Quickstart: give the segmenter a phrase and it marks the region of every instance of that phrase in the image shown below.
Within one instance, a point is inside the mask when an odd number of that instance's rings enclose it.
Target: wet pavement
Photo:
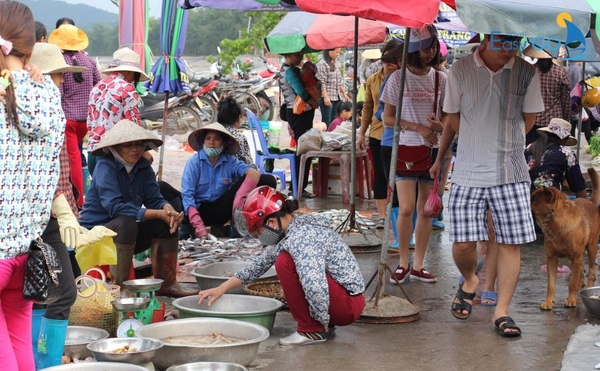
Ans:
[[[411,300],[421,309],[419,321],[401,324],[355,324],[337,329],[335,337],[323,344],[308,346],[279,346],[278,339],[295,331],[295,323],[287,311],[279,312],[270,338],[261,344],[259,354],[249,369],[254,370],[486,370],[494,371],[513,370],[559,370],[568,341],[578,326],[588,323],[596,325],[600,321],[587,314],[579,298],[575,309],[562,308],[567,295],[569,274],[558,274],[556,289],[556,303],[552,311],[541,311],[538,306],[545,298],[547,281],[545,272],[541,268],[545,261],[542,235],[537,241],[523,246],[520,278],[511,306],[511,315],[524,332],[520,338],[503,338],[495,331],[491,320],[494,308],[479,306],[479,299],[486,276],[485,265],[479,275],[480,284],[472,315],[468,320],[462,321],[454,318],[450,312],[451,303],[458,287],[459,273],[453,262],[448,235],[446,231],[432,231],[424,266],[439,278],[437,283],[410,282],[402,286]],[[166,151],[163,178],[179,188],[179,177],[189,153],[178,151]],[[303,201],[301,205],[314,209],[339,209],[349,207],[341,203],[341,196],[330,196],[324,199],[318,198]],[[374,200],[357,199],[356,206],[357,211],[373,212],[377,209]],[[400,289],[387,281],[386,275],[385,293],[404,298]],[[398,264],[398,254],[389,254],[387,262],[392,269]],[[600,348],[597,359],[590,360],[591,368],[600,361]],[[561,260],[559,264],[571,265],[567,260]],[[587,167],[589,156],[581,162]],[[379,260],[379,253],[373,255],[373,259]],[[450,221],[445,220],[447,229]],[[484,257],[485,251],[479,251]]]

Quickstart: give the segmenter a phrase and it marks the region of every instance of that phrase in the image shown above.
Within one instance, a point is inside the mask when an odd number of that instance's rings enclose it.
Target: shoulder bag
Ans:
[[[62,268],[55,250],[48,244],[39,239],[31,241],[25,269],[23,291],[23,297],[27,300],[32,300],[39,304],[49,304],[55,302],[60,296],[60,290],[58,278],[58,274],[62,272]]]
[[[433,148],[425,145],[419,146],[410,146],[398,144],[398,149],[396,167],[396,176],[425,176],[429,174],[429,170],[433,163]],[[439,80],[439,72],[435,71],[435,95],[433,109],[433,113],[437,114]]]

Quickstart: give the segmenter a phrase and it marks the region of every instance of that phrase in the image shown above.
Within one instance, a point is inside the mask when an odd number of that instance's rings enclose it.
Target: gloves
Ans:
[[[257,181],[251,178],[247,174],[244,181],[236,193],[233,204],[233,210],[237,209],[241,209],[244,203],[249,192],[254,189],[257,185]]]
[[[77,239],[79,232],[80,226],[64,194],[61,194],[53,200],[51,208],[52,212],[57,216],[61,238],[64,244],[68,247],[77,247]]]
[[[188,209],[188,218],[195,231],[195,233],[196,237],[200,238],[204,237],[208,234],[205,226],[200,216],[198,211],[195,207],[191,206]]]
[[[116,237],[117,233],[103,226],[96,226],[89,230],[85,229],[87,228],[81,227],[79,229],[79,235],[77,239],[77,246],[74,247],[77,248],[87,245],[91,245],[101,240],[106,237]]]

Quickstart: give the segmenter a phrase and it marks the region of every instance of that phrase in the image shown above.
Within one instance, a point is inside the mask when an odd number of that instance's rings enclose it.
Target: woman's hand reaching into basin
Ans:
[[[220,285],[218,287],[199,291],[198,295],[199,299],[199,305],[206,299],[208,299],[208,306],[210,306],[224,294],[229,290],[240,286],[243,284],[241,280],[234,276],[230,278],[226,281]]]

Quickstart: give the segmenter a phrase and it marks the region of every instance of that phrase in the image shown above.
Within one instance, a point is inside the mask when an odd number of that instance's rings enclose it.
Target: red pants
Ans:
[[[309,305],[299,279],[294,261],[288,252],[283,251],[278,256],[275,264],[278,277],[279,277],[290,311],[294,319],[298,322],[297,331],[304,332],[319,332],[324,330],[324,326],[319,322],[310,316]],[[327,274],[327,278],[330,302],[329,307],[330,320],[329,325],[342,326],[351,324],[357,320],[361,314],[365,306],[365,299],[363,294],[355,296],[350,296],[344,288],[335,281]]]
[[[65,132],[67,152],[70,160],[71,180],[79,194],[77,201],[78,206],[82,207],[84,200],[84,183],[82,166],[81,153],[79,149],[79,144],[84,138],[87,133],[87,128],[86,121],[77,121],[67,120]]]

